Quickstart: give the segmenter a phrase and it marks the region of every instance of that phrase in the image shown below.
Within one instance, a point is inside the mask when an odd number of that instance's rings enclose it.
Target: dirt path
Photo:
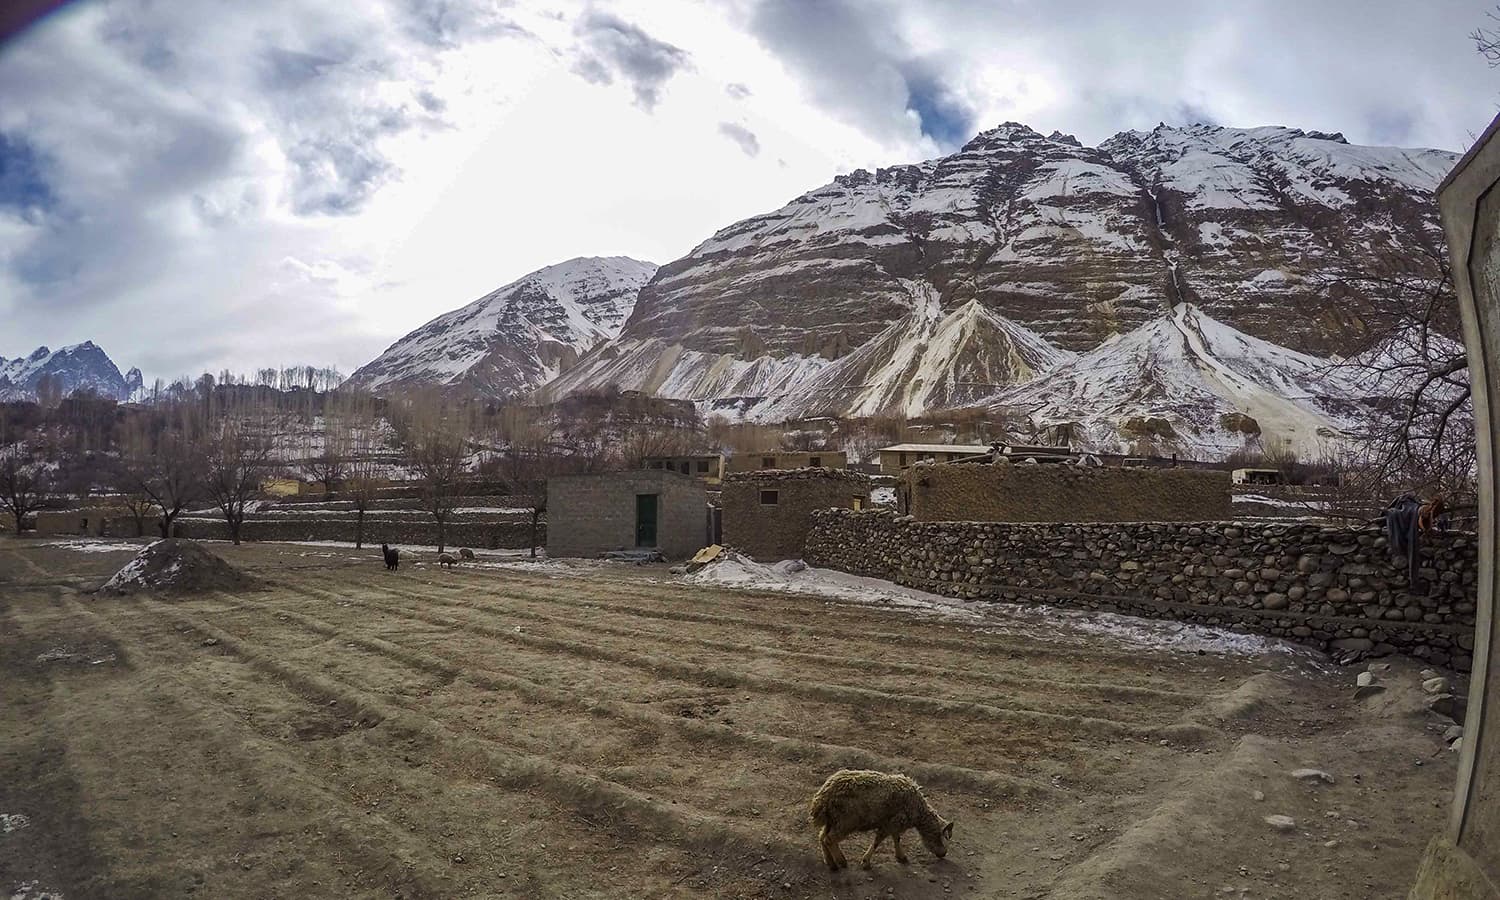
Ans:
[[[177,600],[97,598],[85,592],[130,557],[9,541],[0,546],[0,816],[12,829],[0,834],[0,887],[22,897],[296,896],[379,897],[986,897],[1053,898],[1267,897],[1403,897],[1425,841],[1444,817],[1455,764],[1419,707],[1413,668],[1397,666],[1387,694],[1361,705],[1350,699],[1351,678],[1286,654],[1249,658],[1144,650],[1102,637],[1093,642],[797,596],[704,589],[671,582],[661,570],[427,569],[407,565],[395,576],[350,554],[279,545],[214,548],[271,584],[267,590]],[[909,867],[880,852],[873,870],[830,874],[819,868],[804,803],[825,776],[843,765],[909,772],[958,828],[947,860],[914,848]],[[1305,784],[1288,774],[1306,765],[1332,773],[1334,784]],[[1263,822],[1272,813],[1296,819],[1285,833]]]

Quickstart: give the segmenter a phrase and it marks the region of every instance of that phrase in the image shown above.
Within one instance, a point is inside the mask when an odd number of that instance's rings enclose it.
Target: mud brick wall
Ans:
[[[823,510],[815,513],[804,555],[807,562],[960,598],[1045,603],[1227,627],[1286,638],[1326,649],[1401,652],[1467,672],[1472,660],[1478,549],[1474,534],[1444,533],[1425,543],[1419,556],[1418,589],[1409,590],[1405,560],[1391,558],[1383,530],[1304,524],[1173,523],[1039,524],[917,521],[887,511]]]
[[[324,519],[296,518],[268,520],[248,520],[242,525],[241,540],[248,541],[354,541],[356,524],[352,518]],[[531,545],[531,526],[529,520],[514,519],[503,521],[448,521],[445,531],[446,546],[491,549],[529,549]],[[430,518],[404,517],[400,520],[380,520],[367,517],[364,526],[364,543],[377,545],[383,542],[403,546],[437,546],[437,527]],[[203,540],[229,540],[228,525],[221,519],[200,518],[180,519],[175,524],[175,536]],[[113,536],[136,536],[134,519],[109,519],[108,533]],[[145,525],[147,535],[159,535],[157,519],[148,518]],[[537,539],[539,547],[546,544],[547,527],[544,522],[539,524]]]
[[[549,527],[547,549],[549,557],[596,557],[606,552],[636,548],[637,494],[655,494],[658,498],[656,545],[663,555],[673,559],[691,556],[708,543],[707,491],[701,480],[691,476],[663,470],[636,471],[553,477],[547,483],[547,504]]]
[[[871,479],[866,475],[835,468],[786,469],[726,474],[721,490],[723,542],[756,560],[775,561],[800,558],[812,524],[812,514],[818,510],[835,507],[850,509],[858,502],[861,507],[869,507]],[[762,491],[776,491],[776,504],[762,503]]]
[[[906,511],[921,521],[1076,522],[1206,521],[1230,518],[1230,478],[1228,472],[1182,468],[1084,467],[1070,465],[1001,463],[993,465],[971,464],[919,464],[902,473],[897,490]]]

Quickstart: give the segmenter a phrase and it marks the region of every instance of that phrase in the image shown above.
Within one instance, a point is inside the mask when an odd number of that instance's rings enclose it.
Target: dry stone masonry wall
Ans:
[[[1405,560],[1392,559],[1382,530],[1299,524],[1178,523],[1048,524],[916,521],[885,510],[862,511],[828,509],[816,513],[804,554],[808,562],[960,598],[1049,603],[1234,628],[1287,638],[1333,651],[1402,652],[1467,672],[1472,661],[1478,546],[1472,533],[1441,534],[1424,544],[1419,559],[1417,590],[1408,590]]]
[[[1006,464],[917,465],[903,473],[899,489],[911,515],[922,521],[1071,522],[1207,521],[1229,519],[1231,511],[1230,481],[1228,472],[1182,468],[1092,467],[1048,464]]]
[[[241,540],[248,541],[354,541],[357,526],[353,519],[288,518],[279,520],[248,520],[242,524]],[[531,525],[529,519],[504,521],[448,521],[445,530],[445,546],[491,549],[528,549],[531,545]],[[400,521],[365,519],[363,539],[366,545],[377,545],[384,542],[402,546],[437,546],[437,527],[430,518],[405,517]],[[199,540],[229,540],[228,524],[222,519],[182,518],[175,523],[175,536]],[[134,536],[136,523],[130,518],[109,519],[108,534],[119,536]],[[538,524],[537,546],[545,546],[547,534],[546,522]],[[158,535],[157,519],[148,518],[145,524],[146,535]]]

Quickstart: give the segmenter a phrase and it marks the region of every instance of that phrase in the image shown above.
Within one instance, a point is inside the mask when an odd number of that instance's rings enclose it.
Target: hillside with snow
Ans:
[[[995,412],[1040,427],[1064,427],[1080,445],[1100,451],[1181,453],[1196,458],[1220,458],[1244,446],[1249,438],[1267,449],[1291,449],[1303,458],[1324,458],[1357,432],[1378,411],[1363,402],[1353,374],[1330,361],[1291,350],[1240,332],[1187,303],[994,397],[989,404]]]
[[[639,290],[656,273],[656,265],[624,257],[580,257],[535,271],[463,307],[440,316],[400,339],[374,360],[358,369],[346,384],[380,394],[423,388],[494,398],[521,396],[558,376],[590,349],[616,336],[633,307]]]
[[[10,359],[0,356],[0,402],[37,400],[39,387],[48,379],[59,395],[64,397],[82,391],[121,401],[129,400],[142,390],[142,376],[140,370],[133,368],[124,376],[106,353],[90,340],[79,344],[66,346],[54,351],[43,345],[27,356]]]
[[[609,386],[698,403],[702,410],[761,422],[814,414],[921,413],[971,404],[1036,411],[1038,416],[1073,422],[1111,447],[1140,440],[1133,418],[1164,420],[1150,426],[1152,440],[1196,454],[1236,448],[1258,426],[1264,439],[1310,451],[1357,426],[1372,404],[1353,402],[1328,369],[1369,342],[1371,301],[1343,277],[1441,253],[1442,239],[1432,192],[1457,158],[1447,151],[1350,145],[1341,135],[1278,127],[1237,129],[1200,125],[1121,133],[1091,149],[1069,136],[1009,123],[982,133],[947,158],[843,175],[771,212],[725,227],[647,282],[619,336],[593,349],[534,396],[545,401]]]

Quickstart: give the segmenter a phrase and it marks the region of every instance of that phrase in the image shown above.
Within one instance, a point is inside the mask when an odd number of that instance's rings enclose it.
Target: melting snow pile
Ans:
[[[254,581],[194,541],[182,539],[165,539],[153,542],[111,577],[100,590],[105,592],[125,594],[147,591],[157,591],[178,593],[235,589],[252,585]]]
[[[688,583],[726,588],[806,594],[963,620],[988,632],[1022,634],[1038,640],[1079,645],[1093,644],[1102,638],[1133,648],[1255,656],[1266,653],[1300,654],[1307,652],[1289,643],[1268,637],[1184,623],[1144,619],[1112,613],[1070,610],[1039,604],[971,603],[906,587],[888,581],[809,566],[797,559],[770,564],[757,562],[729,548],[683,578]]]

